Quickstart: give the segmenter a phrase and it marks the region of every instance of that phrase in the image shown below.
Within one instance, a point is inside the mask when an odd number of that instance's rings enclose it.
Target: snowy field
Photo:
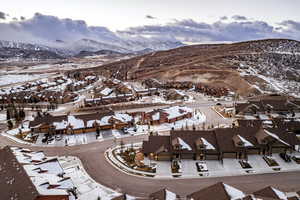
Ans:
[[[11,84],[24,82],[29,81],[31,81],[37,79],[44,78],[48,76],[47,74],[35,75],[27,75],[29,74],[21,75],[13,75],[9,74],[11,75],[4,75],[0,76],[0,86]]]

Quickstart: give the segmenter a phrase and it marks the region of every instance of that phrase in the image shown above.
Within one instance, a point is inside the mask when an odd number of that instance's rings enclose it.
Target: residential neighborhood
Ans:
[[[300,1],[290,0],[241,1],[199,0],[181,1],[177,0],[149,1],[133,0],[87,1],[41,1],[29,0],[23,1],[12,0],[1,2],[0,13],[0,200],[300,200]]]

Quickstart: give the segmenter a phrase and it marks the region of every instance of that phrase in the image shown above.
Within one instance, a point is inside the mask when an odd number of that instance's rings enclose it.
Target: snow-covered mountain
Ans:
[[[82,51],[97,52],[97,51],[106,50],[118,52],[123,53],[136,53],[143,52],[146,48],[148,52],[149,51],[164,50],[175,48],[183,45],[182,43],[169,41],[151,40],[147,39],[143,40],[121,40],[108,42],[106,43],[84,38],[73,42],[66,42],[62,40],[57,40],[53,42],[48,42],[48,45],[36,43],[28,43],[8,41],[0,41],[0,58],[4,59],[9,58],[17,58],[15,57],[24,58],[30,58],[34,57],[33,52],[44,52],[44,53],[48,52],[49,56],[45,55],[46,56],[39,57],[39,59],[51,57],[50,58],[68,57],[76,55]],[[31,56],[26,56],[28,52]],[[51,53],[54,55],[50,56],[50,54]]]

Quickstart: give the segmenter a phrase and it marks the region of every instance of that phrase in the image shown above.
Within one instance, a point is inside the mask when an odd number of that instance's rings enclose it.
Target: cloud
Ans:
[[[279,23],[280,29],[263,21],[247,20],[238,20],[229,22],[221,20],[215,22],[211,24],[203,22],[197,22],[191,19],[184,20],[175,20],[174,22],[163,25],[151,25],[128,28],[128,29],[118,32],[121,34],[126,34],[139,36],[156,37],[163,35],[166,37],[173,38],[182,42],[198,42],[221,41],[240,41],[261,39],[270,38],[286,38],[300,40],[300,22],[292,21],[286,21]],[[248,19],[245,17],[241,17],[240,15],[239,19]]]
[[[150,15],[149,15],[144,16],[148,19],[155,19],[157,18]]]
[[[86,22],[82,20],[62,19],[55,16],[45,15],[37,13],[31,18],[26,19],[21,17],[19,21],[12,21],[8,23],[0,23],[0,40],[18,41],[38,43],[60,45],[54,42],[59,39],[67,43],[84,39],[89,39],[104,43],[122,46],[130,46],[132,41],[138,41],[142,44],[148,41],[167,41],[194,42],[198,43],[224,41],[230,42],[270,38],[286,38],[300,40],[300,22],[296,21],[288,20],[280,22],[275,25],[271,25],[265,21],[251,20],[243,16],[235,17],[235,20],[230,19],[226,16],[224,16],[214,23],[208,23],[201,21],[196,21],[192,19],[178,20],[174,20],[163,25],[150,25],[131,27],[127,29],[114,32],[103,26],[88,26]],[[155,18],[149,15],[147,18]]]
[[[232,20],[233,19],[237,21],[241,21],[248,20],[248,18],[244,16],[239,15],[236,15],[232,16]]]
[[[6,18],[6,14],[5,13],[0,11],[0,19],[1,19],[5,20]]]
[[[0,39],[13,40],[24,40],[24,42],[29,42],[37,40],[41,41],[50,42],[57,41],[55,40],[72,41],[79,40],[84,38],[88,39],[92,39],[100,41],[109,41],[118,39],[115,34],[105,27],[97,26],[99,27],[92,26],[88,26],[84,20],[61,19],[55,16],[44,15],[40,13],[36,13],[31,19],[20,18],[23,19],[19,21],[15,20],[9,23],[0,23],[0,27],[2,27],[0,33]],[[20,37],[16,38],[16,34],[18,36],[24,34],[24,37]],[[15,32],[11,36],[7,33],[13,33],[11,32]]]

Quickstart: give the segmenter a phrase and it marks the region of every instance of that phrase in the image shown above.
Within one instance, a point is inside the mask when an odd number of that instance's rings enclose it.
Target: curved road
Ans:
[[[82,145],[66,147],[39,147],[29,146],[21,144],[17,144],[4,136],[0,136],[0,146],[9,145],[24,147],[34,150],[43,150],[48,156],[52,156],[56,155],[61,156],[69,155],[76,156],[80,158],[86,170],[93,179],[98,182],[117,191],[126,193],[140,197],[146,197],[151,193],[165,187],[177,193],[181,196],[184,196],[193,192],[220,181],[222,181],[234,186],[246,192],[253,192],[266,186],[271,185],[285,191],[299,191],[300,187],[300,172],[293,172],[255,175],[228,177],[210,178],[188,179],[175,179],[169,180],[137,177],[125,174],[116,169],[109,164],[104,157],[104,153],[106,149],[114,145],[114,140],[108,140]],[[136,143],[148,138],[146,135],[141,136],[134,136],[122,139],[126,143]]]

